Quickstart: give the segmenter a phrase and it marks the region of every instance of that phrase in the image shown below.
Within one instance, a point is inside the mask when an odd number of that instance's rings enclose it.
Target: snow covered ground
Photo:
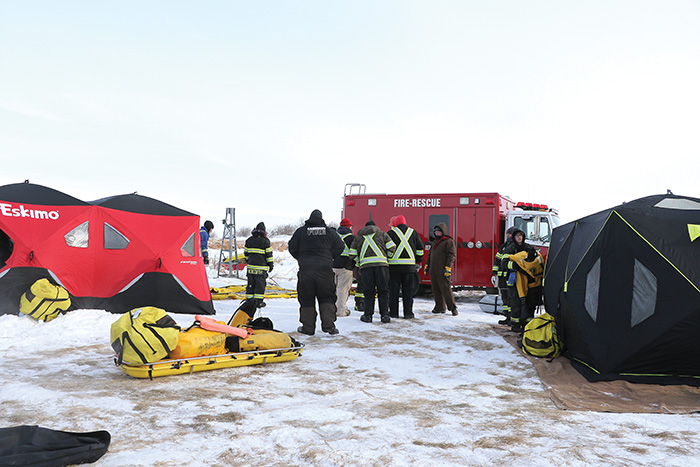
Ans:
[[[45,324],[23,316],[0,316],[0,404],[0,426],[35,425],[66,431],[108,430],[113,437],[109,451],[94,466],[400,466],[406,465],[473,466],[696,465],[699,455],[700,415],[651,415],[561,411],[548,399],[532,365],[490,328],[499,318],[479,311],[478,298],[460,293],[458,317],[431,314],[432,301],[417,299],[415,320],[395,319],[389,324],[359,322],[359,312],[338,320],[339,336],[318,333],[311,337],[298,334],[298,305],[295,299],[270,299],[262,314],[272,319],[277,329],[290,333],[306,345],[301,357],[290,362],[221,370],[148,380],[133,379],[114,367],[109,339],[110,326],[118,317],[100,310],[76,310]],[[286,252],[274,252],[277,262],[272,278],[283,287],[295,287],[296,262]],[[215,301],[218,319],[227,320],[237,308],[239,300]],[[216,271],[208,270],[212,287],[243,283],[242,279],[216,278]],[[194,316],[173,314],[179,325],[189,326]]]

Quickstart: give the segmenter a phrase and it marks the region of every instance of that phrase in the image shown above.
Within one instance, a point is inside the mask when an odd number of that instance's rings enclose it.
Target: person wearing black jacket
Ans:
[[[298,261],[299,267],[297,288],[298,298],[300,305],[300,326],[296,331],[312,336],[315,332],[317,314],[315,305],[318,300],[322,331],[333,335],[339,332],[335,325],[336,317],[336,297],[334,275],[332,268],[334,259],[341,255],[345,246],[340,237],[334,229],[327,227],[320,210],[314,210],[305,224],[294,232],[288,244],[289,253]]]
[[[273,270],[274,265],[270,240],[267,237],[265,224],[261,222],[251,231],[251,235],[246,241],[244,247],[244,255],[247,266],[247,275],[246,300],[255,299],[257,308],[264,307],[264,296],[268,274]]]
[[[350,311],[347,305],[347,302],[353,278],[354,262],[350,260],[349,254],[351,245],[355,237],[352,232],[352,225],[349,219],[345,218],[341,220],[337,233],[345,244],[344,252],[333,261],[333,271],[335,276],[337,301],[336,299],[337,316],[342,317],[350,315]]]
[[[413,297],[417,284],[417,271],[422,263],[424,245],[418,233],[407,225],[404,215],[399,215],[392,218],[390,222],[390,229],[387,233],[397,246],[393,255],[388,259],[390,276],[389,281],[390,296],[389,303],[389,316],[396,319],[399,315],[399,296],[402,295],[403,301],[403,316],[407,319],[414,318],[413,307]]]
[[[505,250],[512,242],[512,234],[517,229],[513,226],[506,230],[506,239],[495,256],[492,273],[492,276],[496,278],[496,282],[493,286],[497,286],[500,294],[503,308],[504,319],[498,321],[498,324],[505,325],[510,325],[511,313],[508,296],[508,287],[506,282],[507,270],[502,268],[501,264]]]
[[[517,288],[514,283],[508,284],[508,303],[510,307],[510,324],[512,332],[522,332],[527,316],[526,299],[519,296]],[[535,248],[525,242],[525,234],[522,230],[515,228],[512,234],[512,242],[505,247],[502,255],[501,264],[501,270],[509,272],[512,268],[509,264],[511,255],[525,251],[529,253],[535,251]]]

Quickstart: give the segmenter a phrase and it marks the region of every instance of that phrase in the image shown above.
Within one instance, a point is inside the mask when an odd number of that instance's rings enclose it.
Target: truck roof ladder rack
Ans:
[[[344,196],[353,195],[362,195],[366,193],[366,185],[358,183],[345,183]]]

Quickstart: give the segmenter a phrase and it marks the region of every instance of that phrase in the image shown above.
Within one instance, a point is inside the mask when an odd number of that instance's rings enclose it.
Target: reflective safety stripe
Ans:
[[[350,249],[345,241],[345,239],[352,233],[347,233],[343,234],[339,234],[340,237],[343,242],[344,246],[344,249],[340,256],[350,257]]]
[[[359,266],[361,267],[367,264],[388,264],[386,256],[382,252],[374,240],[374,233],[363,236],[364,240],[359,256]],[[369,250],[374,254],[368,257],[368,250]]]
[[[416,256],[408,241],[411,235],[414,231],[410,228],[408,228],[405,234],[397,227],[393,227],[391,230],[396,233],[399,239],[399,243],[393,256],[387,261],[391,265],[414,265],[416,262]],[[408,256],[401,256],[403,252],[407,252]]]
[[[267,272],[269,269],[267,265],[259,265],[247,264],[246,266],[248,271],[249,270],[252,274],[253,271],[262,271]]]

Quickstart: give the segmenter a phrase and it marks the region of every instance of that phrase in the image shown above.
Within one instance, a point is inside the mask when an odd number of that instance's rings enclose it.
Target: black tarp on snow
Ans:
[[[112,436],[106,431],[85,432],[79,433],[54,430],[37,426],[13,426],[15,427],[0,428],[0,466],[35,466],[54,467],[95,462],[107,452]]]
[[[574,366],[590,381],[624,379],[632,382],[700,385],[700,200],[668,194],[645,197],[555,228],[546,264],[544,289],[546,310],[557,318],[558,330],[565,341],[566,351]]]

